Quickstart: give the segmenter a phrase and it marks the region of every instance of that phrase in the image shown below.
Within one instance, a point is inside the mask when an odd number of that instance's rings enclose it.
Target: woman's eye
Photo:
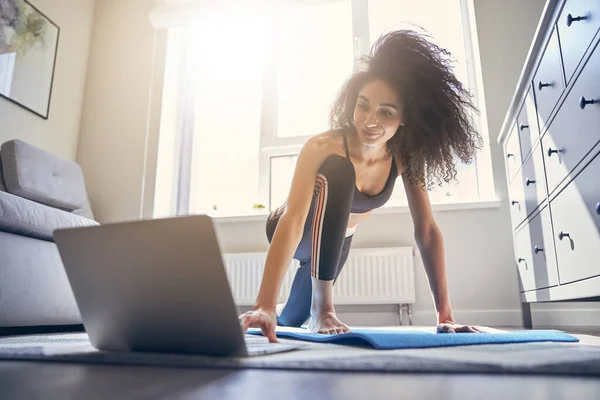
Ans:
[[[385,110],[382,110],[380,111],[381,115],[386,116],[390,116],[393,114],[389,111]]]
[[[359,103],[358,105],[357,105],[359,109],[363,110],[367,110],[368,109],[368,105]]]

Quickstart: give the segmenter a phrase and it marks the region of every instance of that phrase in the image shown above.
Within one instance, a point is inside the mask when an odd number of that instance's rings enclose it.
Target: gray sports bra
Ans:
[[[383,206],[391,197],[395,185],[395,181],[398,175],[395,159],[393,157],[391,167],[385,186],[382,191],[376,195],[370,196],[363,194],[355,185],[355,189],[353,201],[351,208],[351,213],[364,213]],[[350,161],[350,158],[346,134],[344,131],[343,136],[346,156]]]

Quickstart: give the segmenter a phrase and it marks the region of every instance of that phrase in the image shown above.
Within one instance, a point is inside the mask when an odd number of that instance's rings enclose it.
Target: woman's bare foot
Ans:
[[[337,318],[333,305],[333,281],[326,281],[317,279],[313,277],[312,283],[311,317],[308,325],[309,331],[313,333],[336,334],[344,333],[350,330],[348,326],[344,324]]]
[[[347,332],[350,330],[348,326],[341,322],[337,317],[334,311],[330,311],[326,312],[318,313],[314,315],[311,312],[311,317],[308,326],[308,328],[311,333],[334,334],[339,334]]]

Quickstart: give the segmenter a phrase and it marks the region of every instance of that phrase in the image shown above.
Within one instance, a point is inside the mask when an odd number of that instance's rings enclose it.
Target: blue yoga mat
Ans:
[[[524,343],[529,342],[579,342],[577,338],[563,332],[550,330],[536,330],[501,333],[435,333],[415,331],[355,329],[348,333],[332,335],[316,334],[306,332],[276,331],[277,337],[324,343],[363,347],[369,347],[380,350],[439,347],[469,345],[486,344]],[[251,328],[246,333],[257,335],[263,335],[259,329]]]

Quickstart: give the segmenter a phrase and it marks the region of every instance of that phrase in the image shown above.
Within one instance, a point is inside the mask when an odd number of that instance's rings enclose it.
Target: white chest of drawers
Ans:
[[[519,273],[524,326],[531,327],[530,302],[584,300],[599,301],[600,295],[600,0],[548,0],[526,62],[498,139],[504,150],[515,253],[515,264]]]

